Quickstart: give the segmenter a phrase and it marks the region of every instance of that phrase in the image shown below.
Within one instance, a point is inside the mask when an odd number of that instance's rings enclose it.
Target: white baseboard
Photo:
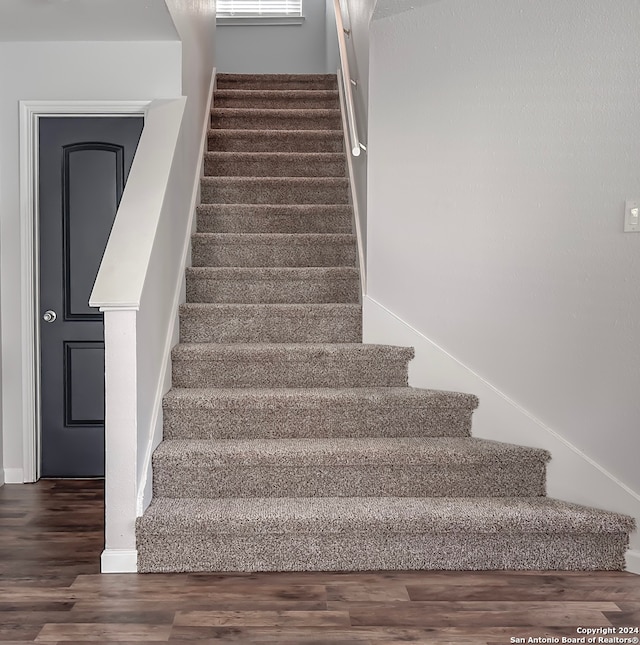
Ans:
[[[4,484],[20,484],[24,483],[24,472],[22,468],[4,468]]]
[[[627,571],[635,574],[640,575],[640,550],[634,549],[636,550],[629,550],[626,555],[626,569]]]
[[[101,555],[101,573],[137,573],[137,550],[111,549],[105,549]]]
[[[178,307],[185,297],[185,285],[184,272],[183,270],[174,286],[174,295],[172,309],[174,316],[166,337],[163,352],[162,372],[159,376],[158,385],[154,399],[154,406],[150,436],[139,478],[136,505],[137,516],[141,516],[150,504],[152,495],[152,456],[155,449],[162,440],[162,399],[170,387],[171,361],[171,350],[178,340]],[[204,152],[206,148],[210,117],[210,111],[206,109],[198,155],[200,167],[194,181],[190,206],[188,226],[182,254],[182,267],[190,266],[190,254],[191,234],[194,228],[195,212],[200,200],[200,186],[204,165]],[[208,100],[211,102],[216,79],[216,68],[213,67],[208,93]]]
[[[416,355],[409,365],[409,384],[415,387],[468,392],[479,396],[480,404],[473,417],[473,434],[478,437],[546,449],[553,455],[547,470],[547,491],[550,496],[567,501],[626,514],[636,518],[636,525],[640,528],[640,496],[552,429],[546,426],[533,415],[417,330],[367,295],[363,303],[363,342],[415,347]],[[631,536],[630,554],[627,560],[629,571],[640,572],[640,535],[637,529]]]

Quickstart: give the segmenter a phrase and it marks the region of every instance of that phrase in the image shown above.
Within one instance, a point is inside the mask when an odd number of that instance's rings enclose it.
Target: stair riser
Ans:
[[[359,298],[359,281],[357,277],[342,279],[332,279],[328,278],[275,280],[264,279],[246,280],[218,280],[199,278],[187,273],[186,288],[186,302],[224,303],[357,303]]]
[[[224,130],[213,130],[208,137],[208,150],[222,152],[318,152],[339,153],[344,151],[343,137],[342,133],[335,134],[331,131],[310,131],[306,132],[294,131],[284,131],[276,133],[267,131],[254,132],[249,130],[242,133],[236,131],[232,133]]]
[[[208,207],[200,207],[197,216],[197,228],[199,232],[225,233],[324,233],[351,234],[353,226],[350,206],[318,207],[303,207],[286,211],[277,211],[272,208],[258,205],[248,208],[231,205],[213,205]],[[312,208],[316,211],[308,211]]]
[[[346,177],[346,169],[344,155],[340,153],[333,155],[328,159],[321,159],[315,158],[305,159],[296,154],[291,157],[261,159],[252,158],[223,156],[209,153],[205,158],[204,171],[206,176],[267,177]]]
[[[423,570],[617,570],[625,568],[624,556],[627,534],[565,534],[555,535],[519,533],[511,534],[437,534],[409,535],[391,532],[320,534],[314,531],[295,534],[242,536],[226,534],[207,536],[205,527],[188,527],[176,534],[154,533],[138,529],[138,569],[141,573],[191,571],[331,571]]]
[[[194,240],[192,247],[192,262],[195,267],[207,266],[218,267],[310,267],[355,266],[356,258],[356,251],[353,244],[320,244],[313,246],[302,244],[296,245],[284,242],[280,245],[253,243],[239,244]]]
[[[213,103],[216,108],[238,108],[261,109],[339,109],[339,100],[336,92],[327,91],[315,93],[308,96],[295,95],[291,96],[282,95],[270,96],[253,95],[242,93],[238,95],[231,95],[224,91],[215,93]]]
[[[225,360],[189,360],[173,359],[173,387],[193,388],[230,387],[252,388],[257,387],[295,388],[328,387],[394,387],[407,385],[407,375],[408,363],[402,360],[381,360],[371,356],[354,356],[350,358],[331,355],[320,355],[306,361],[292,360],[285,356],[279,359],[266,357],[261,361],[230,357]]]
[[[180,342],[253,343],[305,343],[309,342],[326,343],[356,343],[362,340],[361,310],[357,307],[344,312],[326,314],[316,311],[287,312],[283,313],[255,310],[248,312],[239,312],[233,308],[230,312],[183,311],[180,315]]]
[[[467,497],[542,496],[545,492],[545,469],[542,463],[522,460],[507,467],[502,463],[469,465],[453,464],[398,465],[394,466],[381,464],[344,466],[296,465],[249,466],[238,456],[237,463],[221,464],[216,460],[194,457],[187,463],[177,459],[154,459],[154,491],[157,496],[178,498],[261,497],[371,497],[375,496],[420,497]]]
[[[316,183],[290,182],[283,180],[277,181],[263,182],[259,179],[251,182],[222,178],[211,178],[202,180],[201,193],[202,203],[233,204],[348,204],[349,200],[348,186],[346,181],[338,178],[320,184]]]
[[[257,115],[228,113],[213,109],[211,116],[210,127],[224,129],[279,130],[340,130],[342,126],[341,118],[339,113],[330,115],[318,114],[293,115],[284,117],[278,113],[271,115],[265,113]]]
[[[258,406],[243,402],[233,403],[222,401],[217,407],[180,407],[164,402],[164,439],[246,439],[362,437],[465,437],[470,435],[472,411],[452,409],[437,410],[426,407],[416,407],[404,402],[393,404],[387,401],[336,405],[312,406],[294,401],[288,404],[282,403]]]
[[[219,76],[216,81],[217,90],[302,90],[306,91],[315,90],[333,91],[337,90],[337,82],[335,78],[331,79],[278,79],[267,78],[257,79],[226,79]]]

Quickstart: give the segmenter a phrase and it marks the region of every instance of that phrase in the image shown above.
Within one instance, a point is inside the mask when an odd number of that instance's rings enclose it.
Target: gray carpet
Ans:
[[[414,354],[411,348],[362,344],[360,289],[336,81],[332,75],[221,75],[217,78],[196,232],[192,240],[192,267],[186,270],[187,303],[180,307],[180,343],[172,351],[172,388],[163,401],[164,440],[153,455],[153,501],[136,525],[140,572],[298,570],[463,569],[622,569],[632,518],[546,498],[546,465],[551,456],[543,450],[471,438],[472,415],[479,402],[472,394],[408,388],[408,365]]]

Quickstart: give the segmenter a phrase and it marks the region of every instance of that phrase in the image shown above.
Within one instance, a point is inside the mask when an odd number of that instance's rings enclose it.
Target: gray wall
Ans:
[[[303,11],[305,18],[303,25],[239,26],[218,24],[216,38],[216,60],[218,72],[233,73],[326,73],[326,21],[325,0],[303,0]]]
[[[398,13],[381,0],[372,21],[369,84],[368,294],[426,336],[634,490],[639,492],[640,346],[640,234],[623,234],[624,199],[640,197],[640,50],[637,45],[640,4],[635,0],[492,0],[451,0],[421,3],[422,7]]]
[[[339,66],[339,56],[337,38],[334,4],[331,0],[326,0],[325,7],[325,68],[328,73],[335,73]]]
[[[150,41],[177,40],[177,34],[164,0],[93,0],[89,3],[84,0],[67,0],[55,2],[50,0],[3,0],[0,4],[0,41],[107,41]]]

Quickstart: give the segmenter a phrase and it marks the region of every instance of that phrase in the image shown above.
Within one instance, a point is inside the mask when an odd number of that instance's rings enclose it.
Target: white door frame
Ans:
[[[38,481],[40,467],[40,374],[39,293],[38,278],[39,274],[38,175],[38,146],[39,118],[44,117],[58,117],[69,116],[78,117],[146,115],[147,108],[151,101],[132,100],[128,101],[20,101],[20,213],[21,261],[21,308],[22,330],[21,346],[22,362],[22,409],[23,465],[22,479],[24,483]]]

